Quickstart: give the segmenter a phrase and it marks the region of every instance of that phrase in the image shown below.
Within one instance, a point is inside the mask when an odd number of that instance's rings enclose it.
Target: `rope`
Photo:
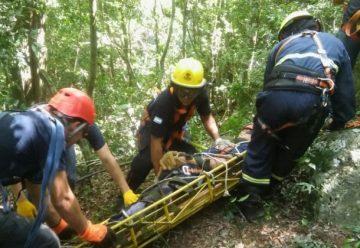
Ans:
[[[65,140],[64,135],[64,128],[62,124],[56,119],[51,118],[53,122],[51,126],[51,134],[49,147],[46,160],[43,171],[43,177],[41,185],[39,208],[37,216],[31,229],[24,247],[29,248],[31,247],[31,243],[36,235],[36,234],[39,229],[45,214],[47,207],[48,194],[46,194],[46,190],[51,182],[52,182],[59,165],[60,160],[62,152],[64,148],[64,144]]]
[[[225,167],[225,178],[224,187],[225,187],[223,196],[225,197],[230,196],[230,194],[228,188],[228,164],[226,160],[224,161],[219,160],[218,157],[219,154],[209,153],[207,153],[203,152],[205,153],[200,153],[201,155],[209,157],[209,158],[221,163],[224,163]],[[204,173],[207,175],[209,174]],[[206,171],[204,170],[203,170],[204,172]]]

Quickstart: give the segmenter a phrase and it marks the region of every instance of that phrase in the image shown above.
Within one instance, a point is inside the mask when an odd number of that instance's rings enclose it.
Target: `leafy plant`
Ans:
[[[304,236],[298,237],[297,236],[293,242],[293,246],[296,248],[328,248],[333,247],[327,245],[322,242],[318,241],[314,241],[309,234],[308,236],[302,237]]]
[[[349,226],[345,226],[344,229],[349,232],[349,234],[350,238],[347,239],[344,244],[343,248],[360,248],[360,226],[358,225],[353,225]]]

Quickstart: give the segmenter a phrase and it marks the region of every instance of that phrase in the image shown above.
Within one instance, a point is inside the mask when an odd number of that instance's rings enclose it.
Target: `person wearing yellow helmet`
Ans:
[[[355,85],[352,75],[350,61],[344,46],[335,36],[321,31],[321,25],[309,12],[302,10],[289,14],[281,24],[278,37],[279,43],[274,46],[269,56],[264,74],[263,91],[259,92],[256,99],[256,114],[253,120],[253,132],[248,146],[238,190],[239,198],[244,200],[237,205],[243,214],[250,221],[261,217],[263,213],[263,198],[290,173],[296,164],[295,161],[302,156],[317,136],[327,116],[331,114],[333,121],[328,129],[335,130],[343,127],[345,123],[355,115]]]
[[[210,102],[206,86],[206,80],[204,77],[204,70],[201,62],[193,58],[186,58],[180,60],[176,65],[170,77],[170,83],[169,87],[161,92],[145,109],[140,127],[138,130],[139,152],[132,161],[131,168],[127,177],[127,182],[132,190],[136,190],[145,180],[147,176],[152,169],[158,174],[160,167],[160,160],[164,153],[169,150],[173,150],[185,152],[191,154],[197,151],[194,147],[184,140],[184,130],[189,119],[197,112],[200,116],[202,122],[206,130],[213,140],[219,145],[231,144],[220,137],[217,125],[210,108]]]

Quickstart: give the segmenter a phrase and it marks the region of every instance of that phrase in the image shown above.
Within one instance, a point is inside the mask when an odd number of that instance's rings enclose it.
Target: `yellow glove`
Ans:
[[[125,207],[127,207],[136,202],[137,202],[140,195],[139,194],[135,194],[131,189],[127,191],[123,194],[123,196]]]
[[[16,204],[17,205],[16,210],[17,214],[19,214],[19,215],[29,219],[33,219],[36,217],[37,213],[36,207],[29,201],[26,199],[21,200],[19,199]]]

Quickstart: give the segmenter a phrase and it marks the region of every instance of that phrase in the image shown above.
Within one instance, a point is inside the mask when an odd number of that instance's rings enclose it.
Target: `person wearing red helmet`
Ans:
[[[6,194],[3,187],[17,179],[24,180],[30,195],[40,194],[40,198],[37,218],[32,223],[9,211],[6,201],[3,201],[3,208],[0,212],[0,245],[6,247],[60,247],[60,243],[54,234],[48,230],[41,224],[43,219],[48,222],[54,221],[51,211],[53,206],[59,215],[58,223],[53,227],[53,231],[58,232],[69,226],[82,238],[99,247],[114,247],[116,241],[115,234],[109,228],[102,224],[92,224],[81,211],[79,204],[68,183],[65,170],[64,156],[66,147],[75,143],[86,135],[89,126],[94,123],[95,115],[95,106],[90,97],[81,91],[73,88],[65,88],[57,92],[46,107],[36,110],[30,110],[22,112],[0,112],[0,119],[0,162],[0,186],[3,194],[2,198],[6,200]],[[41,178],[41,188],[37,183]],[[50,207],[46,212],[46,205]]]

